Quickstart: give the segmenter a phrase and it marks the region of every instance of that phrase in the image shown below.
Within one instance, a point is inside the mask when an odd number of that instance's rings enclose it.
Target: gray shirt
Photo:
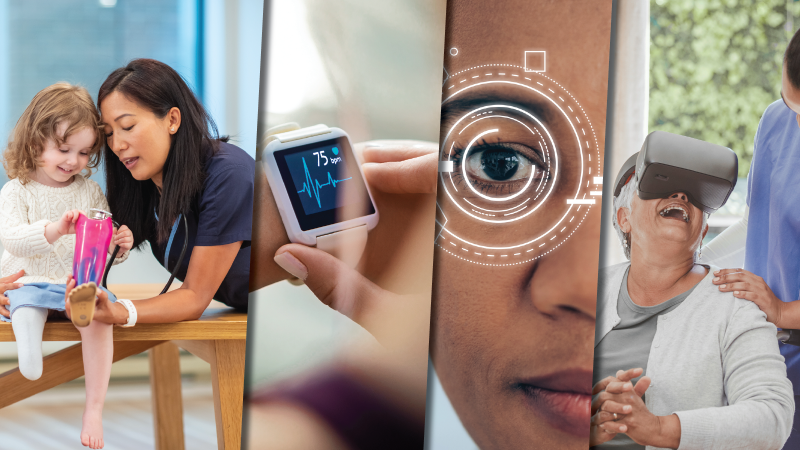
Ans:
[[[676,414],[680,421],[681,433],[679,450],[776,450],[782,447],[791,430],[795,406],[792,387],[786,375],[786,367],[778,349],[775,326],[766,321],[766,315],[752,302],[736,298],[730,293],[723,293],[712,283],[714,266],[684,301],[669,312],[658,315],[656,333],[653,338],[646,374],[652,381],[645,400],[648,411],[658,416]],[[600,272],[595,342],[599,343],[618,324],[617,299],[627,264],[606,268]]]
[[[627,287],[629,268],[625,272],[619,291],[617,305],[617,312],[621,321],[610,331],[606,334],[596,346],[594,356],[594,362],[593,385],[608,376],[614,376],[618,370],[627,370],[633,368],[642,368],[645,374],[653,339],[656,333],[658,316],[670,312],[684,301],[696,287],[694,286],[684,292],[668,300],[657,305],[648,307],[637,305],[630,297]],[[625,434],[617,434],[615,438],[595,448],[599,450],[613,449],[618,450],[644,450],[644,446],[637,444]]]

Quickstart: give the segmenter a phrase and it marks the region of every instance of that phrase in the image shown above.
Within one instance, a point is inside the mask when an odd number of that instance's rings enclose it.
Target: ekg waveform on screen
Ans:
[[[305,180],[303,187],[297,194],[307,193],[310,197],[315,199],[319,207],[321,208],[321,202],[319,194],[320,188],[331,185],[335,189],[337,184],[351,179],[353,177],[349,177],[345,179],[338,180],[333,178],[329,171],[327,174],[327,182],[320,184],[318,180],[312,178],[311,176],[304,157],[302,159],[304,168]]]

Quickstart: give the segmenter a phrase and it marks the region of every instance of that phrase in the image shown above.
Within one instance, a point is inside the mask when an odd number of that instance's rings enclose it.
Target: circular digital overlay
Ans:
[[[583,108],[565,88],[541,72],[528,72],[523,67],[506,64],[488,64],[453,73],[444,82],[442,109],[446,116],[440,148],[440,193],[437,205],[437,245],[451,255],[473,263],[494,266],[506,266],[527,263],[553,251],[566,241],[583,222],[591,207],[600,202],[602,168],[600,150],[595,132]]]

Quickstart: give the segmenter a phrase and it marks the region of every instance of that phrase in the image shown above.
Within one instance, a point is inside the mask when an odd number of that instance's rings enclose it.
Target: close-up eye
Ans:
[[[124,128],[122,129],[125,131],[129,131],[136,125],[131,125],[130,127]]]
[[[485,182],[509,182],[527,179],[531,174],[531,170],[543,171],[539,159],[534,150],[520,144],[508,143],[485,144],[485,143],[474,148],[466,158],[466,170],[469,175]]]

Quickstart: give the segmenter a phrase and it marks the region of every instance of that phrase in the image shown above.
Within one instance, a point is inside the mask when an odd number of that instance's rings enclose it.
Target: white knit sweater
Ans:
[[[4,248],[0,264],[2,275],[7,276],[24,269],[26,274],[17,282],[46,282],[56,284],[65,284],[72,271],[75,243],[75,234],[64,235],[52,244],[48,243],[44,233],[46,224],[58,221],[66,211],[75,209],[86,211],[92,207],[108,211],[108,203],[99,185],[95,182],[76,174],[72,183],[68,187],[55,188],[31,181],[24,185],[17,179],[10,180],[0,191],[0,240]],[[115,259],[115,265],[127,259],[129,251]]]

